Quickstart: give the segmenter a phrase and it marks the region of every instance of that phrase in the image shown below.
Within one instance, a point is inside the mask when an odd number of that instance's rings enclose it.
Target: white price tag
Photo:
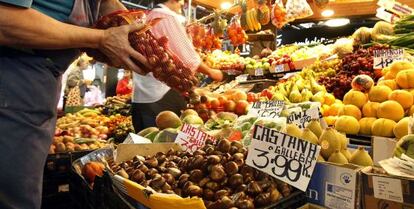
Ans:
[[[234,79],[238,82],[243,82],[247,81],[248,77],[248,74],[243,74],[238,76]]]
[[[295,112],[291,114],[287,117],[287,123],[292,123],[296,125],[300,128],[303,129],[310,123],[312,119],[320,119],[320,111],[319,107],[313,107],[301,112]]]
[[[258,68],[256,69],[255,70],[255,76],[263,76],[264,75],[263,70],[262,68]]]
[[[248,115],[251,115],[263,118],[276,118],[280,116],[280,114],[284,107],[284,102],[282,101],[261,101],[257,102],[254,102],[249,110]]]
[[[246,160],[246,164],[270,175],[295,187],[303,191],[306,191],[314,170],[320,150],[320,146],[316,145],[304,140],[279,132],[275,130],[256,125],[254,129],[251,144],[249,147],[249,152]]]
[[[180,144],[183,150],[184,151],[192,153],[204,146],[204,145],[207,140],[210,140],[215,141],[214,137],[213,137],[193,126],[188,124],[184,124],[178,134],[176,138],[175,143]]]
[[[383,199],[402,203],[404,202],[403,198],[401,180],[392,178],[374,176],[372,177],[373,183],[374,197],[379,199]]]
[[[284,72],[285,71],[284,68],[284,64],[278,64],[280,65],[276,65],[275,70],[275,72]]]
[[[374,50],[374,59],[373,68],[376,69],[382,69],[386,67],[392,63],[397,60],[403,60],[404,49],[385,49],[383,50]]]

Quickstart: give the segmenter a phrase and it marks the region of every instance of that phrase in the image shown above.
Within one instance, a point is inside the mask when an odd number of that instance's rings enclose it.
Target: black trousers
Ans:
[[[0,209],[40,209],[41,204],[43,172],[46,159],[54,132],[56,117],[56,107],[60,90],[60,75],[59,66],[49,59],[44,57],[14,50],[7,49],[0,47],[0,167]]]
[[[166,94],[162,99],[156,102],[152,103],[132,103],[132,119],[134,128],[137,133],[145,128],[157,126],[155,121],[156,117],[160,112],[168,110],[173,112],[180,116],[181,110],[185,109],[187,104],[184,98],[176,91],[171,89]]]

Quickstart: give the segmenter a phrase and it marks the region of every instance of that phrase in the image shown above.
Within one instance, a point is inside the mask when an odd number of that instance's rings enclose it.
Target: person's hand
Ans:
[[[115,67],[124,68],[128,70],[131,70],[139,74],[145,74],[144,71],[131,60],[134,59],[141,63],[146,67],[149,68],[147,60],[144,56],[135,50],[131,47],[128,38],[128,34],[135,31],[142,29],[144,26],[144,24],[131,24],[117,27],[110,28],[105,30],[103,37],[100,43],[99,50],[101,50],[106,56],[110,58],[112,63]]]
[[[222,81],[224,77],[224,76],[221,70],[214,69],[210,69],[212,70],[209,70],[209,74],[208,76],[212,78],[215,81]]]

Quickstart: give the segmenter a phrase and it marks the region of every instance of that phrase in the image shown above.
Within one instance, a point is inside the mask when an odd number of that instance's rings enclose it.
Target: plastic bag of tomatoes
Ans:
[[[145,56],[151,66],[151,69],[142,68],[148,73],[153,73],[154,77],[180,92],[186,92],[191,90],[193,86],[198,85],[198,80],[190,69],[184,65],[182,61],[168,49],[168,37],[163,37],[156,39],[149,29],[162,19],[156,19],[146,22],[144,11],[136,10],[124,10],[112,13],[102,17],[98,21],[95,26],[97,29],[105,29],[133,23],[143,23],[147,25],[139,31],[133,32],[129,34],[129,42],[134,49]],[[94,58],[95,60],[111,64],[111,59],[98,50],[88,49],[86,51],[88,55]],[[134,60],[138,66],[141,64]]]
[[[276,0],[276,1],[272,7],[271,16],[272,24],[278,28],[279,29],[280,29],[285,25],[288,23],[287,14],[286,10],[283,5],[283,2],[280,0]]]
[[[228,36],[232,45],[236,47],[245,43],[246,43],[248,37],[244,30],[243,29],[240,23],[240,17],[239,15],[235,15],[231,20],[228,28],[227,31]]]
[[[190,25],[186,27],[187,33],[188,34],[189,34],[192,40],[192,42],[195,48],[202,49],[204,46],[205,45],[204,40],[206,36],[206,30],[205,26],[199,23],[193,23],[195,24],[190,24]]]
[[[212,51],[216,49],[220,49],[222,48],[222,44],[220,39],[219,36],[214,33],[214,29],[211,27],[210,26],[207,30],[207,33],[205,37],[204,44],[204,50],[207,51]]]

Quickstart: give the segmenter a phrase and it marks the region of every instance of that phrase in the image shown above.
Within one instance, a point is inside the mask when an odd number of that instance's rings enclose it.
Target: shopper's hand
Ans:
[[[115,67],[124,68],[128,70],[131,70],[139,74],[144,74],[144,71],[133,62],[132,59],[136,60],[143,64],[145,67],[149,68],[147,60],[144,56],[135,50],[131,47],[128,38],[128,34],[135,31],[142,29],[144,26],[144,24],[131,24],[122,26],[110,28],[105,30],[99,48],[106,56],[110,58],[112,63]]]
[[[209,73],[209,77],[210,77],[215,81],[222,81],[224,77],[224,76],[221,70],[213,69],[211,69]]]

